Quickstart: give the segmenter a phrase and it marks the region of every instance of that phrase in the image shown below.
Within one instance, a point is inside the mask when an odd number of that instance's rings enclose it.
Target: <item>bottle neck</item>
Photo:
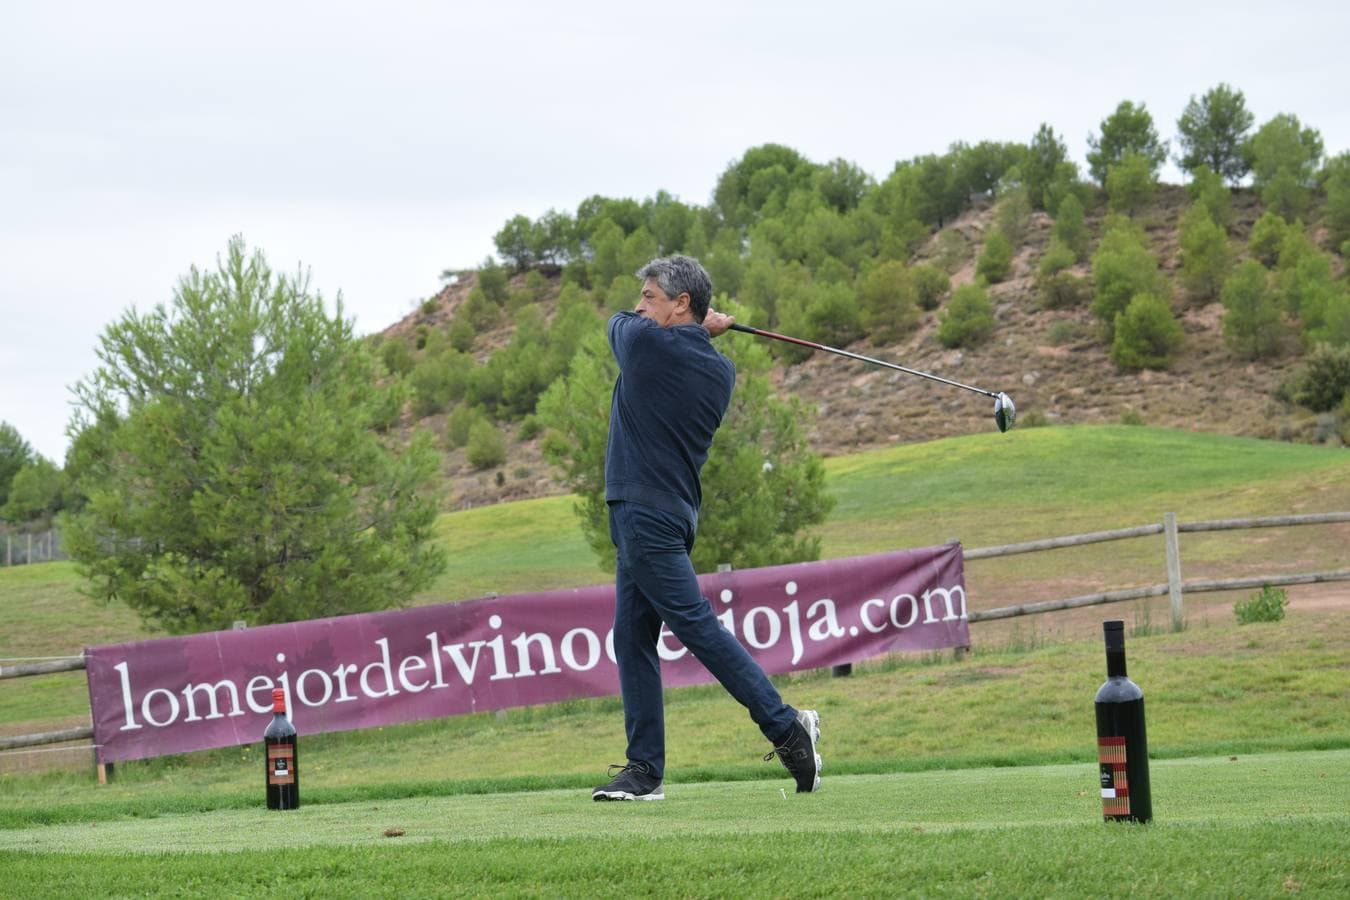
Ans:
[[[1103,632],[1106,656],[1108,677],[1126,677],[1125,641],[1124,622],[1119,620],[1105,622]]]

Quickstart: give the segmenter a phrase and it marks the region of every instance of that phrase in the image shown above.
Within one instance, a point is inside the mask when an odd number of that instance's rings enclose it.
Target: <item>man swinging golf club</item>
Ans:
[[[636,310],[616,313],[608,323],[609,342],[621,372],[613,389],[605,471],[611,537],[617,551],[614,645],[619,672],[627,740],[627,764],[611,767],[612,781],[593,790],[594,800],[664,800],[665,732],[658,640],[662,622],[747,711],[774,748],[764,759],[777,756],[795,780],[798,793],[818,790],[821,760],[815,749],[820,734],[818,713],[788,706],[758,664],[717,619],[700,591],[689,555],[694,543],[701,500],[700,471],[731,397],[735,381],[735,367],[710,341],[730,328],[734,318],[711,310],[712,281],[697,260],[682,255],[652,260],[636,274],[643,284]]]

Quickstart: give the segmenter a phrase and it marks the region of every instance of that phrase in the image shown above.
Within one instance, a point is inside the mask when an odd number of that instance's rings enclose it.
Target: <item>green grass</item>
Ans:
[[[959,662],[947,656],[892,657],[859,665],[849,679],[813,672],[775,678],[789,703],[819,709],[830,735],[829,764],[833,774],[884,774],[944,769],[1088,762],[1095,758],[1091,698],[1103,677],[1104,659],[1099,640],[1052,643],[1025,652],[981,650]],[[1220,754],[1350,748],[1350,725],[1342,714],[1350,698],[1350,613],[1298,614],[1282,622],[1241,626],[1234,624],[1129,639],[1130,671],[1148,696],[1150,753],[1161,760]],[[306,796],[312,802],[433,796],[587,785],[622,754],[622,712],[617,698],[601,698],[344,733],[305,736],[303,743]],[[87,770],[0,778],[0,827],[154,815],[161,811],[248,808],[256,803],[257,747],[246,746],[119,765],[114,783],[91,792]],[[743,712],[717,685],[667,690],[669,778],[678,783],[779,778],[779,767],[759,760],[759,742]]]
[[[257,808],[0,830],[0,859],[27,896],[116,895],[225,896],[280,891],[299,896],[434,896],[452,894],[600,896],[848,896],[1262,896],[1292,892],[1333,896],[1350,890],[1345,834],[1350,826],[1350,751],[1165,760],[1151,765],[1156,822],[1145,827],[1101,823],[1094,764],[832,777],[820,794],[799,796],[781,791],[786,781],[671,784],[665,803],[595,805],[581,789],[307,805],[291,813],[270,813]]]
[[[824,557],[837,557],[961,540],[967,548],[1159,521],[1169,509],[1184,520],[1350,509],[1350,456],[1343,450],[1142,427],[1105,426],[1032,429],[913,444],[827,460],[828,487],[839,503],[822,531]],[[499,594],[580,586],[607,581],[574,522],[571,496],[482,507],[441,517],[437,532],[449,550],[449,568],[416,602],[420,604]],[[149,637],[130,610],[84,598],[72,564],[59,563],[0,569],[0,658],[77,654],[82,646]],[[1162,536],[967,563],[966,575],[972,610],[1165,581]],[[1182,573],[1185,578],[1228,577],[1346,567],[1343,525],[1182,535]],[[0,683],[0,728],[39,721],[71,722],[87,710],[81,674]],[[1081,623],[1115,614],[1158,627],[1169,621],[1165,598],[1149,604],[1098,608],[1091,616],[1060,616],[980,624],[973,629],[974,641],[994,644],[1083,637]],[[1234,598],[1226,594],[1188,597],[1188,621],[1228,620]]]
[[[1262,896],[1289,893],[1342,897],[1349,891],[1350,761],[1350,611],[1304,610],[1293,590],[1286,620],[1239,626],[1228,595],[1189,596],[1186,631],[1170,633],[1165,610],[1140,602],[1073,613],[973,626],[974,653],[960,660],[938,653],[867,661],[847,679],[812,671],[775,678],[788,701],[823,713],[826,791],[810,798],[779,794],[788,783],[777,764],[759,761],[760,743],[743,711],[715,685],[667,691],[669,801],[663,804],[591,804],[586,791],[622,753],[622,713],[618,698],[601,698],[302,738],[304,809],[270,816],[259,809],[257,747],[248,746],[121,764],[111,785],[92,786],[86,750],[67,755],[67,765],[24,772],[0,753],[0,865],[28,897],[143,894],[223,896],[283,891],[303,896],[558,895]],[[827,461],[828,484],[840,504],[822,530],[826,557],[961,540],[970,547],[1158,521],[1170,509],[1186,520],[1350,509],[1350,457],[1343,451],[1134,427],[1048,428],[911,445]],[[565,496],[443,516],[438,529],[452,564],[419,604],[606,581],[578,532]],[[1099,822],[1091,700],[1104,668],[1098,622],[1108,616],[1128,619],[1131,675],[1146,689],[1157,823],[1147,828],[1107,826]],[[71,564],[0,569],[0,657],[46,656],[149,635],[129,611],[83,598]],[[1165,580],[1161,538],[1149,538],[968,564],[972,609]],[[1181,536],[1184,578],[1346,567],[1344,526]],[[0,682],[0,731],[15,732],[88,720],[82,672]]]

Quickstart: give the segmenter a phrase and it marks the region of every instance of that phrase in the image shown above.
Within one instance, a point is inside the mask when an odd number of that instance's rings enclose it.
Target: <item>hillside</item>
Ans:
[[[1219,302],[1199,305],[1187,301],[1179,283],[1179,222],[1190,201],[1183,187],[1161,186],[1152,205],[1135,216],[1173,287],[1172,305],[1184,329],[1186,341],[1167,371],[1121,372],[1111,361],[1087,303],[1068,309],[1043,309],[1037,301],[1036,268],[1049,242],[1053,221],[1045,213],[1032,213],[1026,239],[1015,249],[1011,276],[988,289],[995,306],[996,328],[992,339],[973,348],[947,349],[936,341],[937,311],[923,312],[917,329],[900,343],[876,346],[863,339],[846,349],[1013,396],[1021,426],[1134,422],[1220,434],[1290,440],[1340,442],[1336,429],[1277,397],[1277,389],[1302,360],[1293,342],[1276,358],[1250,362],[1235,356],[1225,343],[1221,325],[1224,308]],[[890,445],[994,430],[991,401],[972,393],[818,352],[801,364],[776,367],[772,377],[779,389],[813,403],[818,413],[811,439],[818,452],[830,456]],[[504,466],[475,472],[462,449],[445,448],[445,473],[451,488],[446,508],[466,508],[496,502],[562,493],[540,452],[538,439],[515,440],[517,425],[507,423],[508,455]],[[966,248],[965,259],[951,274],[952,290],[975,279],[976,256],[995,217],[994,205],[985,199],[932,235],[910,262],[934,261],[956,233]],[[415,333],[448,328],[475,284],[475,273],[465,273],[412,314],[381,332],[381,339],[413,342]],[[1262,205],[1250,191],[1235,190],[1229,244],[1241,256]],[[506,321],[476,337],[472,352],[479,364],[509,342],[513,326]],[[1101,207],[1087,214],[1087,227],[1095,247],[1106,212]],[[443,436],[445,412],[415,422]],[[549,279],[545,308],[555,301],[561,282],[556,274]],[[1090,265],[1083,261],[1068,271],[1091,279]],[[753,340],[737,333],[720,340]],[[410,412],[405,418],[404,429],[414,426]]]

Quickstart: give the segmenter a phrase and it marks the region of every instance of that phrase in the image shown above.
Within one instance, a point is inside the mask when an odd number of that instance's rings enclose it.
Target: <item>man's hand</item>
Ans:
[[[702,324],[709,333],[711,337],[716,337],[728,330],[735,320],[733,316],[729,316],[718,312],[710,308],[707,312]]]

